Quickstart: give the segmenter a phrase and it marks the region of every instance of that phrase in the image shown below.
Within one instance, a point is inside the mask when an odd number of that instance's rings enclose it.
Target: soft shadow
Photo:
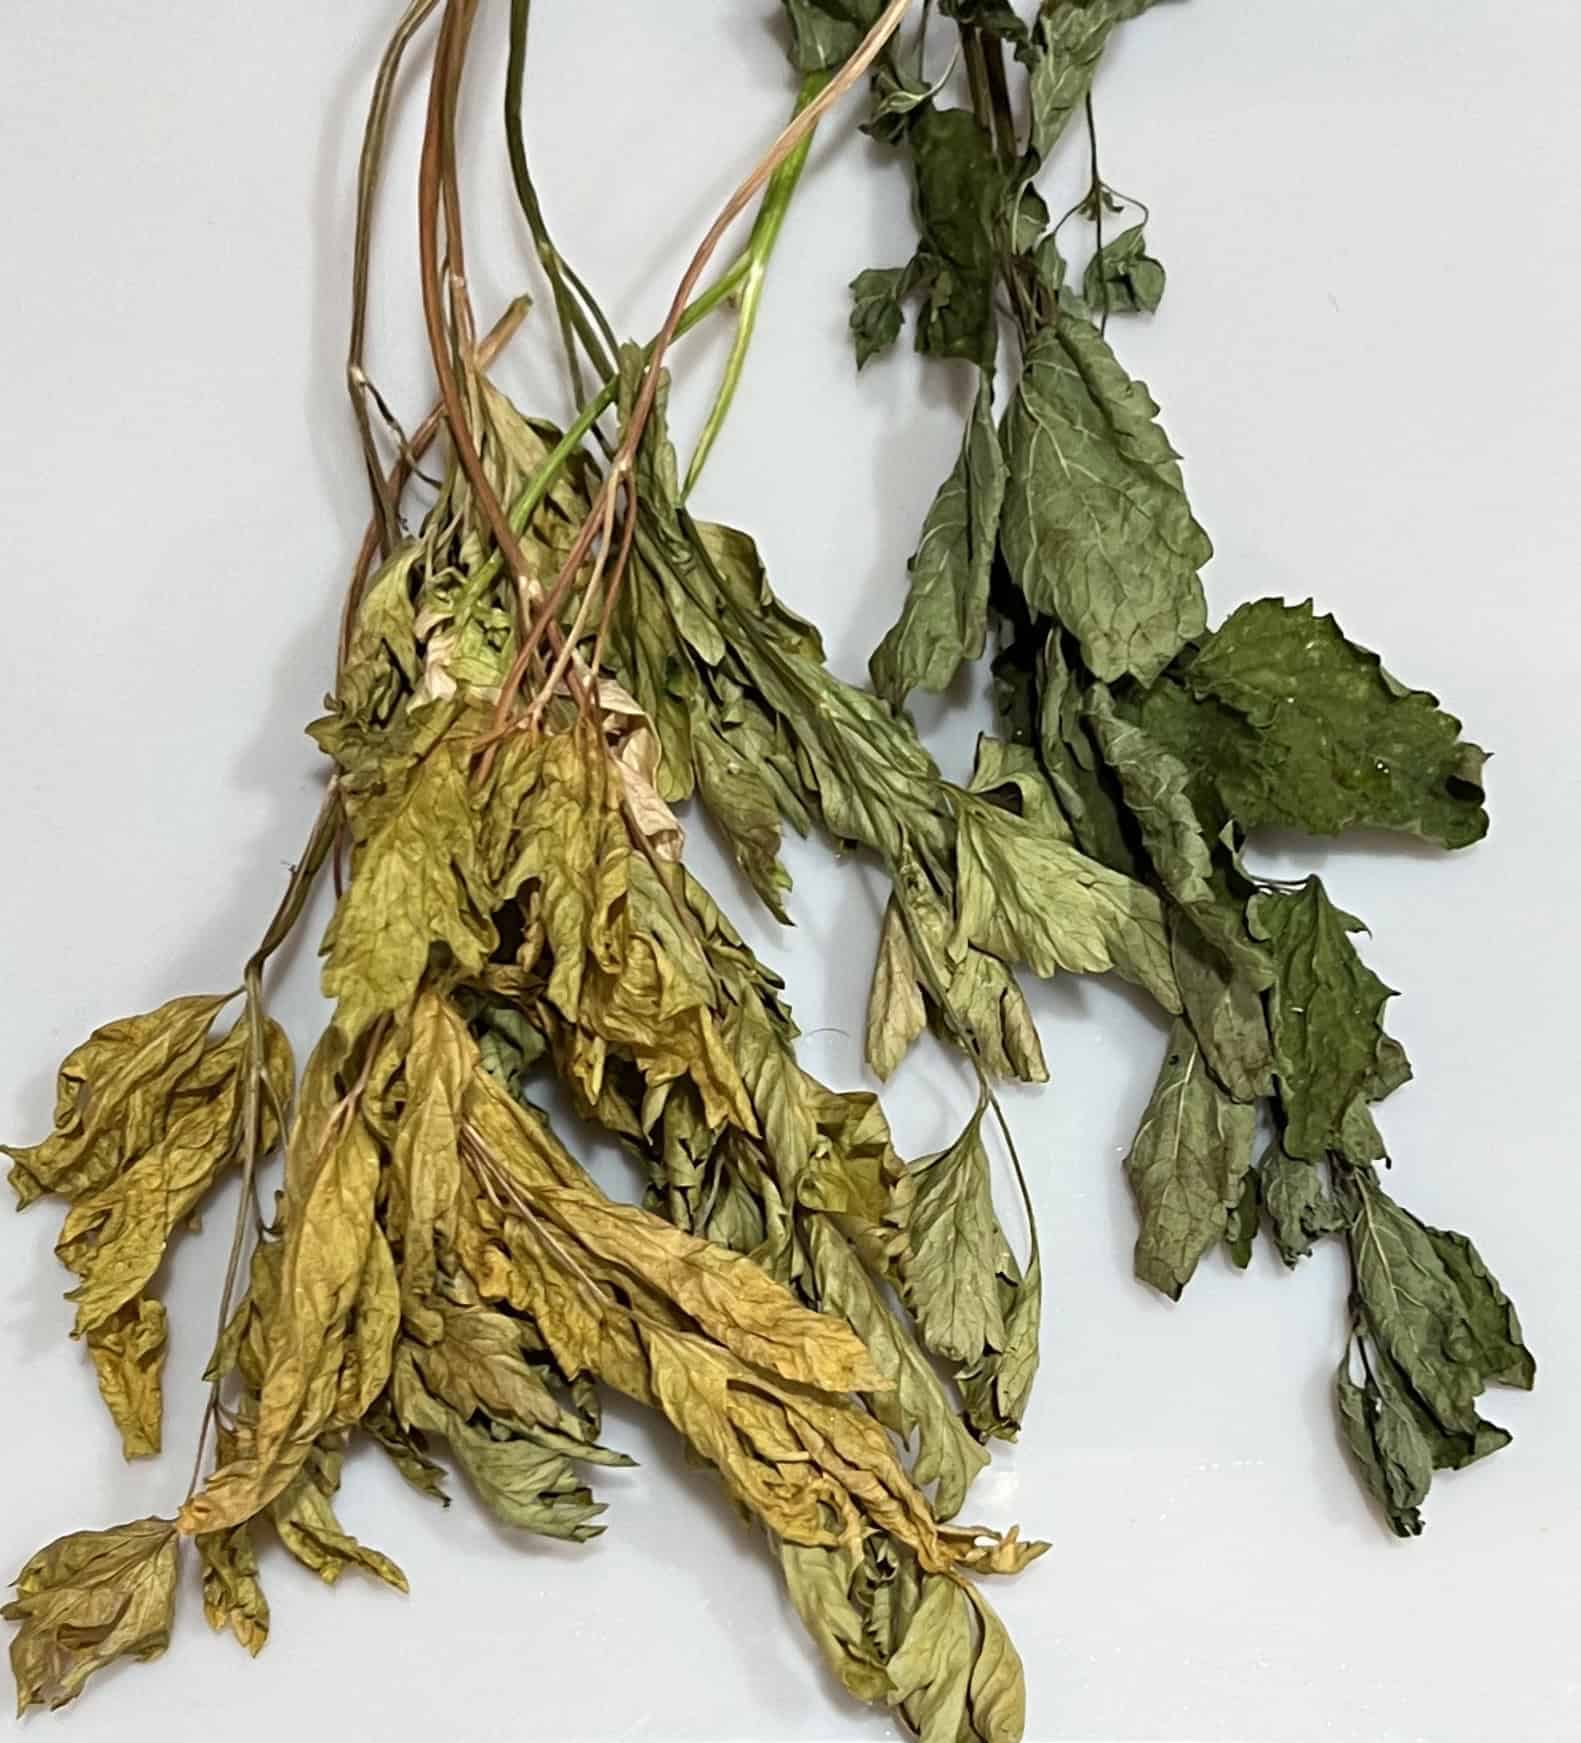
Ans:
[[[1414,862],[1442,863],[1454,852],[1414,835],[1377,829],[1357,829],[1336,837],[1314,837],[1303,832],[1271,829],[1256,831],[1250,839],[1248,858],[1259,865],[1275,859],[1283,866],[1306,865],[1319,873],[1332,863],[1347,865],[1356,861],[1383,858]]]

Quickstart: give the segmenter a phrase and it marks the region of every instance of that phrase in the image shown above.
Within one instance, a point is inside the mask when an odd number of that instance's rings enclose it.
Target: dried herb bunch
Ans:
[[[991,1200],[989,1146],[1010,1140],[993,1084],[1047,1075],[1016,971],[1120,972],[1172,1017],[1164,1067],[1127,1165],[1141,1212],[1137,1272],[1174,1296],[1220,1240],[1243,1262],[1263,1229],[1290,1265],[1326,1234],[1351,1247],[1353,1336],[1338,1377],[1341,1414],[1364,1475],[1397,1531],[1414,1533],[1432,1470],[1476,1459],[1508,1438],[1476,1412],[1485,1385],[1532,1381],[1514,1312],[1466,1238],[1422,1226],[1381,1189],[1383,1144],[1369,1110],[1410,1072],[1381,1019],[1387,997],[1318,881],[1277,886],[1245,868],[1246,830],[1394,826],[1458,847],[1483,833],[1479,753],[1452,719],[1305,607],[1258,600],[1209,634],[1198,572],[1210,554],[1151,400],[1107,345],[1108,315],[1156,307],[1165,279],[1139,225],[1103,236],[1119,201],[1098,177],[1089,83],[1109,30],[1147,0],[1048,0],[1031,19],[982,0],[873,0],[785,0],[799,85],[793,119],[719,214],[650,345],[622,343],[545,228],[520,124],[530,0],[511,0],[504,139],[582,414],[565,431],[517,409],[489,376],[528,311],[519,302],[482,338],[467,295],[456,124],[477,0],[412,0],[380,64],[362,155],[349,376],[373,511],[348,592],[328,712],[309,729],[333,768],[324,804],[277,913],[230,995],[184,997],[98,1030],[61,1064],[53,1132],[10,1156],[20,1202],[58,1195],[76,1319],[128,1458],[159,1451],[165,1312],[153,1285],[171,1237],[227,1172],[243,1182],[191,1486],[174,1515],[58,1539],[26,1564],[7,1610],[20,1705],[64,1702],[110,1660],[163,1651],[189,1539],[210,1621],[256,1653],[269,1633],[256,1546],[262,1526],[328,1582],[353,1565],[404,1589],[400,1568],[344,1531],[334,1504],[349,1439],[365,1434],[425,1496],[443,1496],[442,1447],[484,1505],[521,1530],[581,1542],[601,1531],[589,1473],[629,1461],[602,1443],[603,1385],[657,1410],[764,1530],[798,1612],[842,1683],[933,1743],[1013,1743],[1024,1727],[1021,1661],[973,1576],[1017,1573],[1045,1546],[955,1522],[991,1440],[1018,1434],[1037,1365],[1041,1264],[1014,1256]],[[769,264],[816,125],[855,87],[871,93],[869,129],[912,163],[920,244],[907,266],[860,276],[851,321],[860,363],[894,340],[911,305],[919,349],[978,370],[959,458],[924,523],[902,615],[873,654],[871,691],[830,674],[816,629],[777,600],[748,534],[693,518],[686,503],[740,383]],[[891,877],[865,1041],[882,1078],[930,1024],[965,1055],[979,1104],[934,1157],[901,1161],[875,1095],[826,1087],[801,1067],[784,990],[684,863],[676,805],[695,797],[767,906],[785,917],[784,824],[875,855]],[[416,44],[431,57],[419,187],[421,284],[437,404],[408,436],[385,410],[364,365],[373,204],[400,64]],[[332,1017],[300,1072],[266,1005],[265,970],[331,864],[340,894],[323,950]],[[1004,735],[984,738],[964,785],[941,775],[904,708],[990,646]],[[667,432],[667,361],[675,339],[728,301],[737,330],[712,411],[684,473]],[[1095,250],[1077,295],[1035,177],[1085,108]],[[578,1115],[622,1141],[647,1181],[642,1206],[607,1197],[533,1098],[552,1079]],[[703,286],[729,226],[757,207],[736,262]],[[261,1168],[280,1147],[284,1178],[266,1215]],[[443,475],[425,494],[420,459],[442,437]],[[946,106],[958,56],[971,106]],[[1254,1166],[1260,1108],[1275,1138]]]

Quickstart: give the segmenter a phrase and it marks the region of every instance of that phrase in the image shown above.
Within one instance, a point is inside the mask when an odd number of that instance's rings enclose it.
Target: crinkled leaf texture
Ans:
[[[962,662],[982,655],[986,637],[989,576],[1007,475],[991,410],[992,380],[982,376],[956,463],[931,506],[910,565],[910,586],[900,617],[875,650],[869,665],[876,691],[898,707],[914,686],[940,692],[948,686]]]
[[[1191,725],[1199,761],[1233,816],[1246,829],[1272,824],[1326,836],[1359,827],[1401,830],[1454,849],[1475,842],[1487,832],[1481,776],[1487,753],[1461,737],[1460,722],[1439,708],[1433,695],[1398,683],[1371,652],[1347,640],[1331,615],[1317,616],[1310,601],[1295,605],[1265,598],[1242,606],[1208,638],[1186,668],[1185,681],[1197,704]]]
[[[146,1661],[162,1654],[169,1642],[176,1594],[179,1538],[173,1521],[147,1517],[109,1530],[77,1532],[56,1540],[29,1559],[14,1583],[17,1596],[0,1610],[0,1618],[19,1624],[10,1652],[20,1714],[36,1703],[59,1708],[77,1696],[90,1676],[122,1656]]]
[[[1127,375],[1095,326],[1068,312],[1033,338],[1003,431],[1010,474],[1003,516],[1003,551],[1016,584],[1032,609],[1055,618],[1076,636],[1090,671],[1104,682],[1130,675],[1147,684],[1206,626],[1205,604],[1198,571],[1211,555],[1211,544],[1189,509],[1176,455],[1156,420],[1158,409],[1144,387]]]
[[[1506,1446],[1509,1432],[1479,1416],[1475,1402],[1490,1383],[1530,1389],[1536,1374],[1514,1308],[1467,1238],[1425,1226],[1381,1190],[1368,1167],[1355,1172],[1347,1195],[1353,1200],[1349,1234],[1359,1327],[1335,1382],[1342,1426],[1366,1482],[1398,1536],[1414,1536],[1422,1530],[1420,1511],[1434,1469],[1460,1469]]]
[[[1231,1213],[1240,1202],[1251,1161],[1256,1108],[1236,1101],[1217,1083],[1189,1026],[1178,1018],[1170,1032],[1159,1076],[1125,1165],[1142,1220],[1134,1256],[1137,1276],[1177,1300],[1203,1254],[1227,1233]]]

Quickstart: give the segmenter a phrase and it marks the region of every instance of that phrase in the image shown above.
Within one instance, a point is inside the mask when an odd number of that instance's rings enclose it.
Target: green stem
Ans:
[[[768,265],[808,156],[814,134],[810,131],[770,177],[744,256],[746,271],[740,296],[737,329],[715,399],[690,462],[682,492],[682,501],[690,494],[728,416],[751,345]],[[795,112],[799,113],[828,82],[828,73],[813,73],[804,80],[798,94]]]
[[[577,340],[596,373],[607,380],[614,372],[618,344],[606,318],[584,283],[560,254],[549,233],[528,167],[522,121],[524,73],[531,0],[511,0],[510,35],[505,100],[505,123],[509,156],[516,193],[541,263],[551,286],[576,402],[586,399]]]
[[[509,522],[517,535],[523,531],[549,491],[568,459],[577,451],[597,421],[615,402],[619,382],[612,377],[584,408],[548,456],[536,477],[510,505]],[[685,309],[675,329],[678,337],[694,328],[740,288],[751,267],[750,251],[745,251],[724,274]],[[504,563],[497,548],[477,573],[480,591],[498,577]],[[644,359],[651,357],[656,341],[650,341],[642,353]]]
[[[1000,157],[1007,167],[1013,167],[1020,158],[1004,60],[1003,43],[996,37],[983,40],[983,52],[995,140]]]
[[[981,37],[975,28],[964,24],[960,27],[963,52],[973,113],[985,133],[992,133],[992,106],[989,90],[986,60]]]

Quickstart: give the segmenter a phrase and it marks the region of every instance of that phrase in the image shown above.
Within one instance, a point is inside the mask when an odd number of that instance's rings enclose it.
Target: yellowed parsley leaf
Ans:
[[[100,1393],[122,1437],[123,1455],[128,1459],[151,1456],[161,1451],[162,1413],[162,1372],[167,1342],[166,1313],[162,1303],[138,1295],[88,1332],[85,1340],[95,1368]]]
[[[177,1583],[179,1538],[173,1521],[147,1517],[109,1530],[77,1532],[57,1539],[30,1559],[15,1581],[16,1598],[0,1609],[0,1617],[21,1625],[10,1649],[20,1714],[33,1704],[60,1706],[77,1697],[90,1675],[123,1656],[145,1661],[159,1656],[169,1643]]]

